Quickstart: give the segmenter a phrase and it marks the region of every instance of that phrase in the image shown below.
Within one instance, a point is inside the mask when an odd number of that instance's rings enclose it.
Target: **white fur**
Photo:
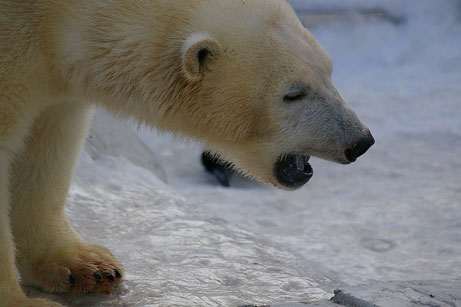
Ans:
[[[121,282],[96,282],[92,274],[97,270],[109,276],[115,267],[122,271],[121,265],[107,249],[84,242],[71,226],[64,213],[63,208],[76,160],[91,119],[92,105],[102,106],[122,118],[133,117],[140,123],[199,140],[231,161],[244,172],[265,182],[279,185],[273,174],[273,166],[278,157],[288,152],[301,152],[340,162],[344,160],[344,149],[366,133],[367,129],[346,105],[331,83],[331,60],[325,51],[302,25],[285,0],[248,0],[244,1],[198,0],[67,1],[62,0],[14,1],[0,0],[0,306],[58,306],[48,301],[26,299],[14,274],[17,266],[25,283],[37,285],[47,291],[80,293],[102,292]],[[288,104],[282,100],[293,81],[308,84],[314,90],[300,102]],[[200,63],[196,53],[202,48],[208,48],[210,55]],[[77,278],[75,286],[68,280],[71,273]]]

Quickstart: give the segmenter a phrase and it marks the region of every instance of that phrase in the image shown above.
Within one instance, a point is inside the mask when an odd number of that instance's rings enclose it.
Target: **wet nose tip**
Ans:
[[[363,155],[375,142],[375,140],[371,133],[369,132],[368,136],[364,137],[357,142],[354,146],[345,150],[345,155],[348,161],[351,162],[355,162],[357,158]]]

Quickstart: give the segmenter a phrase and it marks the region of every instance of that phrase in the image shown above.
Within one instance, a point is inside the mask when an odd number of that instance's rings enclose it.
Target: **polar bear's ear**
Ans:
[[[219,53],[219,47],[217,41],[209,36],[205,34],[195,34],[190,37],[186,41],[183,47],[183,66],[186,74],[189,79],[195,80],[201,77],[201,76],[207,68],[206,64],[211,58],[215,58]]]

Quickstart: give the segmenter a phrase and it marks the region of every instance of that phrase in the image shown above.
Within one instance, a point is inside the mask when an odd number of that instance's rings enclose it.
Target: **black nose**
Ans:
[[[349,162],[355,162],[357,158],[364,154],[375,142],[375,141],[371,133],[369,133],[369,135],[359,140],[355,145],[348,149],[346,149],[345,154],[346,157]]]

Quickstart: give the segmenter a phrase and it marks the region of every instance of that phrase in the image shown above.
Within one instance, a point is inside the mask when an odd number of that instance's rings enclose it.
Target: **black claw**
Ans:
[[[116,278],[121,278],[122,276],[118,269],[115,268],[114,270]]]
[[[114,275],[110,274],[107,276],[107,279],[110,281],[114,281],[115,279]]]
[[[76,283],[76,281],[72,274],[69,274],[68,279],[71,285],[75,285]]]
[[[103,277],[100,272],[95,272],[94,271],[93,276],[96,280],[100,281],[104,278]]]

